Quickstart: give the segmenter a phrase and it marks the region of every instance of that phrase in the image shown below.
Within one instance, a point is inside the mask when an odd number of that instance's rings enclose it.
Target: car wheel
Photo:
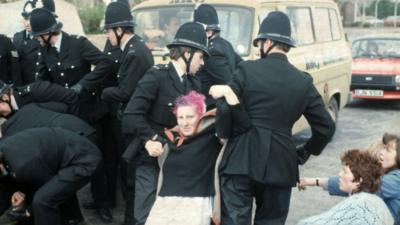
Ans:
[[[335,98],[332,98],[329,102],[328,107],[327,105],[327,109],[328,111],[335,123],[336,124],[338,119],[338,115],[339,109],[337,101]]]

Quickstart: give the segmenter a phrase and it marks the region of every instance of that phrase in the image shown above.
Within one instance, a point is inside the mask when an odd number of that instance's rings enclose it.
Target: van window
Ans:
[[[291,23],[292,37],[294,40],[296,45],[299,46],[303,45],[312,44],[314,41],[314,37],[311,18],[310,8],[304,7],[291,7],[287,9],[287,13]]]
[[[138,9],[133,12],[133,16],[137,25],[135,29],[136,33],[144,39],[148,47],[152,50],[154,55],[163,55],[167,50],[166,45],[172,41],[179,26],[186,22],[193,20],[193,16],[194,6],[186,6],[178,5],[176,6]],[[236,52],[240,55],[245,56],[249,54],[253,22],[253,14],[250,9],[242,7],[220,6],[215,6],[218,13],[221,30],[221,36],[231,42]]]
[[[332,40],[332,35],[330,22],[329,13],[327,8],[316,8],[314,12],[314,22],[315,28],[316,40],[319,42],[327,42]]]
[[[331,9],[329,9],[329,12],[331,24],[332,36],[333,40],[340,40],[341,38],[339,23],[339,21],[335,10]]]

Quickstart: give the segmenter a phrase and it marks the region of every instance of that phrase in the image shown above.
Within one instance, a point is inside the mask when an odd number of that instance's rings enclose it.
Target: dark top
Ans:
[[[25,30],[15,33],[13,38],[13,42],[19,54],[19,62],[21,70],[21,78],[18,83],[14,82],[14,85],[17,86],[27,85],[35,81],[36,77],[35,72],[40,46],[39,42],[33,37],[28,37],[27,32]]]
[[[304,146],[311,154],[318,155],[330,140],[334,133],[335,127],[333,120],[327,111],[323,100],[313,84],[312,77],[300,71],[288,62],[287,57],[283,54],[274,53],[265,58],[252,61],[241,62],[230,85],[234,91],[241,99],[242,104],[250,119],[252,128],[236,137],[230,138],[220,165],[220,173],[225,174],[246,175],[258,182],[273,185],[286,187],[295,186],[298,179],[298,169],[296,147],[292,139],[292,126],[303,114],[312,128],[312,136]]]
[[[91,136],[95,134],[96,130],[89,125],[84,121],[72,115],[61,113],[55,112],[42,108],[35,104],[30,104],[23,107],[17,111],[1,125],[1,130],[3,137],[12,135],[21,131],[32,128],[41,127],[60,127],[73,132],[82,136],[87,137]]]
[[[204,65],[196,75],[201,82],[202,86],[202,92],[207,98],[207,108],[214,108],[216,102],[212,98],[208,93],[211,86],[221,84],[227,84],[232,78],[234,72],[238,64],[243,61],[241,57],[235,52],[231,44],[226,40],[219,36],[217,36],[209,41],[209,49],[210,57],[206,57],[204,61]]]
[[[5,36],[0,34],[0,79],[6,83],[19,83],[20,75],[20,69],[18,61],[19,61],[19,56],[17,51],[15,47],[9,38]]]
[[[215,134],[215,126],[210,126],[194,136],[185,140],[181,146],[176,147],[175,144],[169,143],[170,150],[163,166],[163,183],[159,195],[162,196],[173,196],[196,197],[207,197],[211,196],[215,193],[214,188],[214,168],[217,157],[222,146]]]
[[[66,112],[77,115],[79,110],[79,99],[76,93],[70,89],[66,89],[62,86],[45,81],[37,81],[25,86],[14,88],[13,94],[15,98],[17,104],[19,108],[31,103],[40,103],[40,106],[49,109],[59,112]]]
[[[118,80],[118,85],[113,87],[109,87],[104,89],[102,95],[102,100],[109,102],[119,102],[125,104],[128,102],[134,91],[138,82],[143,76],[148,69],[152,67],[154,63],[152,54],[142,39],[138,36],[134,35],[126,44],[125,48],[120,57],[121,63],[117,76]]]
[[[67,182],[75,182],[87,179],[94,173],[101,158],[101,154],[97,147],[85,138],[70,131],[59,128],[32,128],[2,139],[0,143],[0,150],[4,155],[4,164],[9,170],[13,178],[19,183],[27,184],[37,189],[44,184],[54,176],[58,176],[60,180]]]

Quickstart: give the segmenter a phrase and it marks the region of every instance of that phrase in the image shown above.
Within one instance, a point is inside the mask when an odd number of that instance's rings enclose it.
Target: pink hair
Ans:
[[[200,116],[201,116],[205,113],[206,107],[205,100],[205,96],[195,91],[191,91],[187,94],[182,96],[180,96],[175,100],[174,105],[173,112],[175,116],[177,113],[177,109],[182,106],[191,106],[195,107],[196,111],[196,113]]]

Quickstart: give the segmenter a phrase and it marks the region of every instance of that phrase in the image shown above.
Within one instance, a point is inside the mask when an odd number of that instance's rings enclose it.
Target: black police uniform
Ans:
[[[309,152],[316,155],[322,151],[333,135],[335,126],[333,121],[326,109],[323,100],[314,86],[312,77],[300,71],[290,64],[286,55],[279,53],[271,53],[266,58],[240,63],[232,81],[229,85],[240,98],[243,105],[249,116],[251,124],[251,129],[239,135],[230,138],[225,150],[219,169],[221,177],[222,215],[221,219],[222,225],[251,224],[253,197],[256,198],[257,209],[255,215],[254,224],[284,224],[288,213],[291,193],[291,188],[296,185],[299,177],[296,149],[292,139],[292,128],[295,123],[303,114],[309,123],[313,132],[312,136],[303,147]],[[289,20],[286,15],[280,12],[271,12],[261,26],[259,39],[270,39],[294,46],[290,41],[290,27]],[[273,28],[279,26],[278,30]]]
[[[39,81],[23,86],[14,88],[13,95],[19,108],[30,103],[40,103],[40,106],[54,111],[68,113],[78,115],[79,107],[79,99],[76,93],[73,91],[52,83],[45,81]],[[4,86],[1,83],[3,82],[0,82],[0,86]]]
[[[19,61],[19,56],[17,51],[15,47],[9,38],[5,36],[0,34],[0,79],[7,83],[19,83],[21,78],[20,69],[18,61]]]
[[[89,41],[85,37],[72,35],[62,32],[61,48],[59,54],[55,48],[47,46],[40,49],[40,53],[37,64],[37,80],[46,80],[68,88],[78,84],[83,88],[80,94],[81,104],[81,117],[91,123],[95,122],[106,113],[102,104],[100,103],[101,83],[111,67],[111,60],[108,60],[106,56]],[[96,65],[95,69],[91,71],[91,65]]]
[[[201,82],[202,86],[202,93],[207,97],[206,101],[207,105],[207,108],[212,108],[215,106],[215,102],[212,98],[208,93],[211,86],[218,84],[227,84],[231,80],[237,65],[243,60],[234,50],[232,46],[228,41],[218,35],[209,41],[209,49],[210,57],[207,57],[204,61],[204,65],[198,73],[196,74],[199,78]]]
[[[194,21],[206,25],[206,30],[210,30],[214,32],[209,41],[209,49],[210,57],[205,58],[204,65],[196,75],[198,76],[202,84],[202,92],[206,97],[207,108],[215,108],[215,102],[208,93],[211,86],[218,84],[225,84],[232,79],[233,72],[235,71],[237,65],[243,60],[234,50],[230,42],[219,36],[220,29],[218,16],[217,12],[213,6],[206,4],[201,4],[194,12]]]
[[[200,81],[194,76],[190,75],[185,79],[181,80],[177,72],[172,63],[171,64],[155,66],[149,70],[139,82],[134,94],[128,104],[123,116],[122,129],[124,134],[128,136],[135,136],[144,143],[149,140],[151,140],[158,135],[159,141],[163,142],[162,139],[164,128],[170,128],[176,125],[176,119],[172,112],[174,100],[179,96],[183,95],[192,90],[201,91]],[[149,156],[141,144],[137,158],[135,190],[135,206],[134,213],[136,224],[139,225],[144,224],[155,200],[158,174],[159,169],[155,158]],[[170,48],[181,46],[185,46],[204,51],[208,55],[207,44],[207,38],[203,27],[197,23],[186,23],[179,28],[173,42],[167,46]],[[136,144],[136,139],[131,142]]]
[[[16,86],[21,86],[29,84],[35,81],[36,75],[35,77],[36,64],[38,57],[39,50],[40,46],[39,42],[24,30],[15,34],[13,38],[13,42],[18,52],[19,56],[19,62],[21,70],[21,79],[17,80],[14,84]]]
[[[101,158],[100,153],[96,146],[85,138],[70,131],[59,128],[33,128],[18,133],[3,139],[0,144],[0,151],[4,154],[3,162],[14,180],[25,186],[30,186],[35,192],[30,207],[34,220],[35,225],[56,225],[61,224],[60,217],[64,212],[59,209],[60,205],[70,199],[75,197],[76,191],[86,185],[97,167],[97,165]],[[75,209],[79,209],[79,204],[71,206]]]

